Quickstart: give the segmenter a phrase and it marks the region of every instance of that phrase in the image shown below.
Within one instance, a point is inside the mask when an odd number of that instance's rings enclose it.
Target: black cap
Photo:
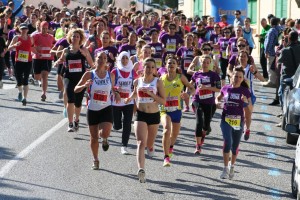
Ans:
[[[267,18],[270,19],[270,18],[274,18],[275,16],[272,14],[268,14]]]
[[[298,32],[294,31],[292,31],[289,33],[289,37],[290,41],[294,42],[298,41]]]
[[[235,10],[235,14],[238,14],[236,13],[241,14],[241,11],[239,10]]]

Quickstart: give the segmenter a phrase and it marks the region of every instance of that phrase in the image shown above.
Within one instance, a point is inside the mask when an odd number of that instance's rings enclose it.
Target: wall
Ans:
[[[186,17],[190,18],[188,17],[193,17],[194,13],[193,6],[194,8],[194,2],[193,0],[189,0],[189,1],[186,0],[182,2],[184,2],[181,6],[179,3],[178,8],[178,10],[182,10],[183,12],[186,16]]]

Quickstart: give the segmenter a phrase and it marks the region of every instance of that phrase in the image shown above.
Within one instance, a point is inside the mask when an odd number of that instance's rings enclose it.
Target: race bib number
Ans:
[[[121,89],[120,91],[119,89],[120,98],[122,99],[129,98],[130,92],[129,90]]]
[[[27,51],[23,51],[19,50],[18,55],[18,56],[17,60],[23,62],[28,62],[29,58],[29,52]]]
[[[167,97],[165,107],[166,111],[172,112],[177,110],[178,108],[178,97]]]
[[[80,59],[78,60],[70,60],[68,61],[69,65],[69,72],[73,73],[74,72],[82,72],[82,63]]]
[[[227,59],[226,51],[222,51],[222,58]]]
[[[154,58],[156,65],[157,69],[160,69],[158,68],[162,67],[162,59],[160,58]]]
[[[202,99],[208,99],[213,97],[213,91],[209,90],[204,90],[206,89],[202,90],[199,90],[199,98]],[[210,85],[206,85],[204,86],[209,87],[212,85],[208,84]]]
[[[93,96],[93,100],[98,104],[104,105],[107,104],[108,96],[107,92],[103,91],[95,91]]]
[[[140,104],[141,103],[152,103],[154,100],[150,95],[146,93],[141,90],[138,90],[138,95]],[[149,91],[153,92],[152,90]]]
[[[170,52],[175,52],[176,50],[176,43],[168,43],[166,46],[167,51]]]
[[[191,63],[191,60],[184,60],[184,70],[187,71]]]
[[[239,130],[241,129],[240,124],[241,126],[241,116],[237,115],[226,115],[225,120],[234,130]]]
[[[213,49],[213,54],[215,55],[219,55],[220,54],[220,50],[218,49]]]

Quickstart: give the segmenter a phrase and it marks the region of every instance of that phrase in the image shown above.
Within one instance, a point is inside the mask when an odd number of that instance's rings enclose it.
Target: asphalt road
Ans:
[[[14,82],[4,79],[5,87],[0,92],[0,199],[162,199],[288,199],[292,199],[291,192],[291,173],[295,147],[285,144],[285,134],[280,128],[274,126],[281,120],[275,116],[280,112],[280,108],[268,105],[272,100],[276,89],[264,88],[255,83],[257,97],[250,138],[248,142],[242,141],[240,147],[240,153],[236,164],[234,180],[221,180],[219,177],[223,168],[222,153],[222,137],[219,125],[220,121],[220,110],[215,114],[212,124],[212,132],[206,139],[201,155],[196,157],[193,153],[194,149],[194,137],[195,117],[193,113],[184,113],[180,135],[174,149],[174,155],[171,161],[171,167],[163,168],[163,155],[161,141],[161,135],[162,129],[160,128],[155,145],[156,149],[156,157],[146,159],[146,173],[147,181],[144,185],[137,181],[136,147],[134,135],[131,135],[129,149],[131,155],[120,155],[121,135],[120,131],[112,131],[109,141],[111,146],[107,152],[103,152],[100,145],[100,171],[91,171],[92,157],[89,146],[89,134],[85,118],[86,107],[82,113],[79,132],[73,133],[67,133],[67,123],[62,114],[62,102],[58,101],[58,93],[55,86],[55,78],[52,73],[49,84],[49,91],[46,102],[40,102],[41,88],[31,85],[26,108],[17,99],[17,91],[14,87]]]

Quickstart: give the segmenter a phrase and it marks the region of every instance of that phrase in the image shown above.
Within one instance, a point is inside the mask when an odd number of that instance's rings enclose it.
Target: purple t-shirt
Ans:
[[[184,75],[188,74],[187,73],[187,70],[192,61],[194,57],[194,53],[193,48],[188,48],[185,46],[180,47],[177,51],[176,54],[176,55],[181,58],[181,68]]]
[[[230,53],[231,57],[233,55],[237,55],[238,54],[237,43],[237,39],[239,38],[236,37],[232,37],[234,38],[230,38],[228,44],[230,47],[231,48]]]
[[[221,57],[225,59],[228,59],[226,55],[226,49],[228,45],[229,41],[230,40],[224,37],[223,37],[219,39],[217,44],[220,46],[220,53],[219,57],[221,58]]]
[[[134,45],[125,44],[119,47],[119,53],[121,53],[123,51],[129,52],[130,56],[136,55],[136,46]]]
[[[60,45],[64,47],[65,48],[69,47],[69,44],[66,38],[62,38],[56,42],[55,47],[59,47]]]
[[[109,46],[107,47],[102,47],[95,50],[94,54],[95,56],[98,52],[103,51],[106,53],[107,57],[107,63],[109,67],[109,68],[111,72],[114,67],[115,61],[114,61],[117,56],[118,52],[118,51],[115,47]],[[109,53],[113,53],[112,54],[114,58],[114,60],[110,58],[112,57],[109,56]]]
[[[220,92],[224,97],[224,106],[222,114],[222,119],[225,120],[225,117],[229,115],[240,116],[242,123],[244,120],[244,113],[243,106],[244,108],[244,103],[241,98],[243,94],[247,99],[250,98],[250,92],[248,88],[244,87],[233,88],[232,85],[226,85],[224,86],[223,86]]]
[[[162,45],[163,43],[163,47],[166,49],[166,53],[170,53],[175,54],[177,52],[179,44],[183,44],[184,42],[182,38],[177,35],[171,36],[167,33],[168,34],[163,35],[161,39]]]
[[[49,26],[53,28],[55,30],[60,27],[60,23],[58,23],[51,21],[49,24]]]
[[[155,50],[153,55],[152,53],[152,56],[155,60],[156,61],[156,65],[157,69],[161,68],[163,64],[162,59],[162,52],[163,48],[162,43],[156,42],[158,43],[151,43],[147,44],[152,48],[152,46]]]
[[[137,29],[136,33],[137,33],[138,36],[143,36],[144,35],[144,31],[146,35],[149,35],[149,31],[152,29],[148,28],[140,27],[142,28]]]
[[[158,72],[159,77],[160,77],[167,73],[167,68],[163,66],[164,67],[159,68],[157,72]]]
[[[15,29],[13,29],[9,31],[8,36],[8,40],[12,40],[17,33]]]
[[[220,85],[220,78],[218,74],[212,71],[204,72],[198,71],[192,76],[191,80],[196,83],[196,89],[195,94],[193,97],[193,101],[195,101],[204,104],[215,104],[215,92],[214,92],[210,90],[201,90],[198,88],[202,85],[209,87],[215,87],[218,85]]]

